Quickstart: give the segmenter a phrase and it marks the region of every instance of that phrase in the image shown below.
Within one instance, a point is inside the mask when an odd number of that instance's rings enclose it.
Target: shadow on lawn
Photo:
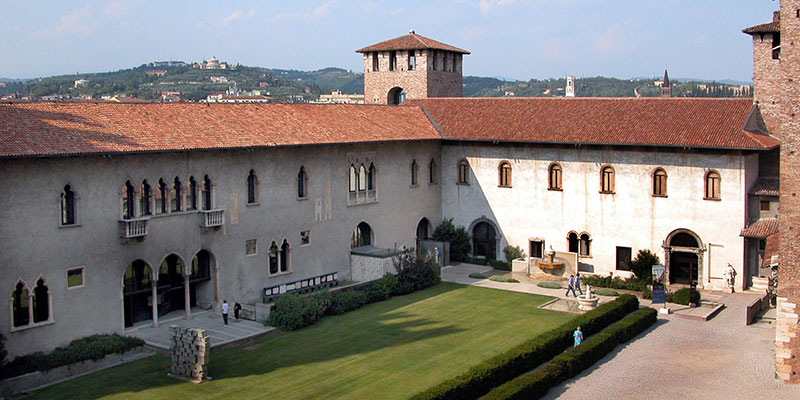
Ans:
[[[170,362],[168,357],[156,356],[79,378],[41,391],[34,397],[49,398],[73,398],[92,399],[133,395],[146,390],[181,384],[186,386],[183,394],[201,397],[214,397],[215,388],[226,393],[225,380],[255,375],[264,375],[278,369],[333,360],[371,352],[385,348],[460,332],[464,330],[445,323],[446,315],[440,320],[417,317],[410,313],[399,310],[404,307],[451,291],[463,289],[460,285],[443,284],[409,295],[396,297],[341,316],[323,318],[318,324],[293,332],[281,332],[250,343],[218,351],[212,350],[209,372],[212,381],[196,386],[166,377]],[[376,314],[370,318],[362,313]]]

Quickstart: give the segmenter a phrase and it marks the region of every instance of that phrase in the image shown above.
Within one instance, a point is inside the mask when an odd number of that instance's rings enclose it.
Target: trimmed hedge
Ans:
[[[511,271],[512,267],[511,266],[511,262],[507,262],[496,260],[489,260],[488,262],[491,267],[498,270]]]
[[[645,308],[632,313],[599,333],[593,336],[578,346],[574,347],[555,357],[546,366],[518,377],[492,390],[484,399],[490,400],[519,399],[534,399],[542,397],[554,386],[567,379],[575,376],[601,359],[610,352],[618,345],[629,341],[655,323],[657,319],[657,310]]]
[[[667,299],[668,302],[684,305],[688,305],[691,303],[699,304],[701,299],[701,295],[699,291],[695,290],[691,299],[690,298],[690,288],[683,288],[678,290],[672,294],[671,299]]]
[[[381,278],[374,281],[368,285],[359,289],[364,292],[367,298],[367,304],[385,300],[391,297],[397,286],[397,276],[390,274],[386,274]]]
[[[331,301],[329,306],[325,313],[327,315],[340,315],[345,313],[362,307],[368,303],[368,296],[364,291],[356,290],[347,290],[343,291],[338,291],[331,294]]]
[[[493,275],[488,278],[489,280],[497,282],[508,283],[519,283],[519,281],[511,277],[507,277],[503,276]]]
[[[326,289],[311,294],[301,295],[295,293],[283,295],[277,298],[266,322],[270,326],[278,327],[284,330],[293,331],[311,325],[319,321],[326,312],[331,304],[332,294]]]
[[[650,283],[648,279],[639,279],[634,277],[625,279],[618,277],[611,276],[585,275],[581,275],[581,283],[595,287],[600,287],[614,289],[622,289],[636,291],[645,291]]]
[[[623,295],[613,301],[600,305],[595,309],[575,318],[561,326],[541,334],[501,354],[491,358],[471,368],[467,372],[443,382],[411,397],[416,400],[439,399],[474,399],[488,393],[491,389],[530,371],[561,353],[573,344],[572,333],[579,325],[586,336],[590,336],[600,331],[607,326],[621,319],[629,313],[637,309],[639,305],[638,299],[631,295]]]
[[[604,288],[599,288],[595,290],[592,292],[598,295],[608,296],[612,296],[615,297],[620,295],[620,293],[610,289]]]
[[[142,339],[112,334],[110,335],[94,335],[74,340],[64,347],[59,347],[47,354],[35,353],[17,357],[12,361],[4,365],[0,372],[0,376],[4,379],[36,371],[46,371],[66,365],[88,360],[98,360],[110,354],[117,353],[123,353],[145,344]]]
[[[537,285],[539,287],[551,289],[564,289],[564,288],[561,283],[557,282],[549,281],[545,281],[541,282],[538,282]]]
[[[477,279],[486,279],[487,277],[487,275],[480,273],[471,273],[468,275],[470,278]]]

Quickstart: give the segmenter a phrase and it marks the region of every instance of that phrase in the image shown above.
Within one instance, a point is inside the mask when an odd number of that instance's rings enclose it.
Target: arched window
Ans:
[[[719,200],[721,195],[720,190],[721,190],[720,183],[721,179],[719,173],[715,171],[710,171],[706,174],[705,181],[705,199]]]
[[[355,166],[352,163],[349,168],[349,192],[356,192],[358,185],[358,178]]]
[[[578,253],[580,248],[579,243],[578,234],[574,232],[570,232],[567,237],[568,243],[568,251],[574,253]]]
[[[157,190],[155,196],[156,212],[160,214],[167,213],[167,198],[168,192],[167,185],[162,177],[158,182]]]
[[[362,222],[358,224],[351,237],[351,248],[359,247],[364,246],[368,246],[372,244],[372,233],[371,228],[366,222]]]
[[[247,178],[247,204],[253,204],[257,203],[257,186],[258,182],[257,177],[254,170],[251,169]]]
[[[376,170],[375,165],[371,163],[368,170],[367,177],[367,190],[371,190],[369,191],[375,190],[376,178]]]
[[[203,180],[202,195],[202,205],[204,210],[212,210],[212,182],[209,176],[205,175]]]
[[[123,188],[122,211],[122,215],[123,219],[131,219],[135,217],[135,191],[134,187],[128,179],[125,184]]]
[[[550,165],[548,173],[548,190],[562,190],[562,168],[559,164],[555,163]]]
[[[71,225],[75,224],[76,206],[76,198],[75,194],[71,189],[70,185],[66,185],[61,195],[61,221],[62,225]]]
[[[141,215],[151,215],[152,213],[151,205],[152,193],[152,189],[150,185],[146,179],[142,183],[140,193],[141,194],[140,201],[140,211]]]
[[[458,179],[457,184],[469,184],[469,165],[466,159],[459,160],[458,169]]]
[[[29,309],[30,305],[30,300],[28,290],[23,282],[18,282],[12,295],[12,315],[13,321],[12,325],[15,327],[19,327],[27,325],[30,323],[30,313]]]
[[[278,247],[274,241],[270,245],[268,256],[269,260],[269,273],[272,274],[278,273],[279,269],[279,251]]]
[[[182,184],[179,177],[175,177],[174,181],[171,195],[172,211],[182,211],[182,203],[183,189]]]
[[[431,159],[430,163],[429,164],[429,183],[434,185],[437,181],[436,176],[436,163],[434,159]]]
[[[197,183],[194,177],[190,176],[189,180],[188,191],[188,210],[197,210]]]
[[[499,174],[499,180],[498,187],[511,187],[511,167],[510,162],[504,161],[499,164],[498,170]]]
[[[363,191],[367,189],[366,187],[367,181],[367,171],[364,165],[362,163],[359,168],[358,185],[358,189],[359,191]]]
[[[39,278],[33,291],[33,322],[35,323],[47,321],[49,320],[50,312],[49,290],[43,278]]]
[[[653,177],[652,194],[655,196],[667,196],[667,175],[664,169],[658,168],[653,172]]]
[[[614,183],[615,177],[615,173],[613,167],[609,166],[606,166],[601,169],[601,193],[614,193],[615,181]]]
[[[307,173],[304,167],[305,166],[301,166],[297,178],[297,196],[302,199],[308,197],[308,178]]]
[[[415,159],[413,161],[412,159],[411,170],[411,185],[414,186],[418,185],[418,165]]]
[[[580,242],[579,255],[582,256],[590,256],[591,254],[590,250],[592,249],[590,248],[591,242],[591,238],[589,234],[588,233],[584,233],[580,235]]]
[[[280,258],[280,272],[286,272],[290,271],[290,246],[286,238],[281,245]]]

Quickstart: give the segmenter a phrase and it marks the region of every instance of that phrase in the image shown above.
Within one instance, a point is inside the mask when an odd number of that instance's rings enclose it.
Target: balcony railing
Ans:
[[[119,220],[120,226],[120,237],[126,239],[143,237],[148,234],[148,223],[149,217],[145,218],[131,219],[123,220]]]
[[[224,216],[224,209],[216,209],[214,210],[200,210],[199,214],[200,218],[200,226],[204,228],[218,227],[224,225],[225,221]]]

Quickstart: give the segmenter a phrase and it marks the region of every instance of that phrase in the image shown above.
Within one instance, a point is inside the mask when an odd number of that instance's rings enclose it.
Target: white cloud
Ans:
[[[401,8],[397,8],[391,11],[390,12],[391,15],[396,15],[401,14],[405,11],[404,10],[401,6]]]
[[[480,0],[479,5],[480,12],[484,14],[488,14],[491,9],[498,7],[511,5],[517,2],[517,0]]]
[[[631,35],[628,28],[624,27],[619,22],[611,25],[605,30],[596,35],[592,40],[592,45],[594,50],[604,53],[616,53],[630,51],[634,49],[630,39],[631,37],[635,37],[635,35]]]
[[[219,22],[222,24],[226,24],[238,19],[245,18],[253,18],[256,14],[255,10],[250,9],[247,13],[241,10],[236,10],[226,17]]]
[[[306,22],[330,16],[330,7],[335,4],[338,0],[330,0],[314,8],[311,12],[305,13],[284,13],[278,14],[272,17],[272,21],[291,20],[301,20]]]
[[[110,18],[121,18],[128,17],[131,12],[139,8],[144,5],[144,0],[116,0],[108,3],[103,11],[106,16]]]
[[[58,24],[52,28],[48,28],[38,31],[33,34],[33,38],[41,38],[59,35],[86,35],[94,31],[97,27],[91,23],[94,21],[91,9],[88,6],[74,11],[61,17]]]

